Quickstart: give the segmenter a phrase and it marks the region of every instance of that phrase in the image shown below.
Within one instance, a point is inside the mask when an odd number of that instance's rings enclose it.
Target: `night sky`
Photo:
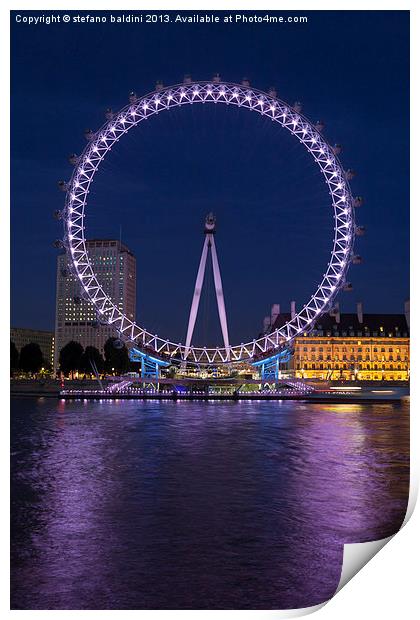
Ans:
[[[62,207],[65,197],[57,188],[57,180],[69,178],[72,170],[66,159],[71,152],[80,153],[86,143],[82,132],[87,128],[97,129],[104,121],[104,110],[110,106],[116,111],[126,103],[131,89],[141,95],[153,90],[157,78],[167,85],[178,83],[187,72],[198,80],[207,80],[218,71],[226,81],[238,82],[246,75],[257,89],[275,86],[279,97],[289,103],[300,100],[309,119],[326,121],[325,138],[343,145],[342,162],[358,172],[352,184],[354,195],[364,196],[365,204],[356,213],[359,223],[367,227],[367,235],[357,241],[356,252],[363,256],[364,264],[351,267],[349,277],[355,292],[339,294],[340,307],[351,312],[360,299],[366,312],[401,312],[409,293],[408,131],[409,127],[409,12],[299,12],[309,16],[309,24],[258,25],[104,24],[68,24],[28,26],[12,22],[12,322],[13,326],[54,329],[56,251],[51,244],[63,232],[51,214]],[[286,311],[292,298],[301,306],[310,296],[324,273],[332,245],[332,220],[326,186],[309,154],[287,131],[254,113],[225,106],[197,104],[163,113],[130,132],[102,164],[91,193],[86,218],[86,237],[121,237],[137,256],[138,321],[149,329],[176,341],[184,339],[192,293],[203,241],[203,219],[210,210],[216,213],[218,229],[216,237],[232,343],[256,337],[273,302]],[[221,344],[212,281],[206,278],[194,344]]]

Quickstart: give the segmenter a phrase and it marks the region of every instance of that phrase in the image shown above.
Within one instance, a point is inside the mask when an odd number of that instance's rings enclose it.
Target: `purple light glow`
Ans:
[[[143,99],[141,104],[145,115],[137,114],[137,118],[129,121],[130,125],[125,129],[126,115],[136,116],[133,107],[128,105],[120,112],[119,120],[106,124],[99,139],[104,145],[100,159],[95,161],[99,163],[107,152],[117,141],[116,134],[125,133],[132,127],[156,113],[163,96],[167,104],[166,109],[175,105],[207,100],[206,95],[214,102],[233,103],[239,107],[246,101],[250,109],[279,122],[279,117],[274,112],[281,113],[282,124],[303,143],[302,136],[306,136],[312,126],[299,113],[295,114],[284,102],[276,103],[272,97],[265,98],[256,92],[227,84],[211,89],[210,85],[206,87],[196,84],[186,87],[173,87],[169,93],[167,88],[159,96],[155,93]],[[333,155],[321,136],[309,138],[304,144],[318,165],[328,185],[332,199],[335,232],[336,236],[332,253],[337,258],[337,253],[347,254],[349,250],[351,235],[343,235],[344,228],[348,229],[351,224],[343,224],[342,217],[351,218],[350,211],[343,208],[350,195],[346,183],[342,182],[344,176],[340,177],[341,165],[338,159]],[[93,152],[98,152],[98,148],[90,146],[90,151],[87,146],[79,159],[88,163],[86,170],[82,168],[78,170],[78,176],[83,176],[82,186],[77,195],[73,192],[67,195],[73,200],[77,200],[79,206],[86,207],[90,185],[97,168],[92,166],[92,160],[87,156]],[[314,300],[318,294],[323,300],[327,299],[326,292],[330,290],[328,278],[336,278],[332,266],[334,259],[328,266],[327,272],[317,291],[304,308],[312,315],[320,312]],[[135,328],[135,338],[145,337],[150,342],[153,337],[143,328],[136,325],[121,313],[116,305],[113,309],[115,318],[114,322],[126,333]],[[193,350],[194,361],[202,362],[228,361],[223,356],[223,349],[203,348]],[[78,226],[78,242],[77,250],[79,259],[86,260],[85,255],[83,227]],[[231,346],[231,350],[234,355],[243,355],[243,348]],[[153,346],[160,347],[163,340],[155,335]],[[276,336],[285,337],[284,326],[277,331]],[[73,187],[79,187],[77,176],[73,176]],[[262,345],[264,351],[270,345],[265,338]],[[177,353],[182,354],[182,347],[173,344]],[[339,243],[344,241],[348,246],[344,252]],[[91,268],[89,275],[95,283],[95,274]],[[334,186],[331,180],[338,177],[340,182]],[[337,187],[342,191],[342,195],[337,196]],[[292,322],[297,329],[296,333],[300,333],[300,327]],[[73,236],[69,238],[71,252]],[[332,165],[333,171],[327,171]],[[329,157],[326,160],[320,155]],[[303,122],[307,123],[302,127]]]

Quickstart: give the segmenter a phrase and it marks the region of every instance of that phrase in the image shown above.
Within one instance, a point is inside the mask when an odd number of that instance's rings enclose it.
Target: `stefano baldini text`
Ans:
[[[258,15],[254,14],[240,14],[242,13],[221,15],[209,14],[192,14],[188,15],[182,14],[152,13],[136,14],[127,13],[118,15],[111,14],[108,20],[112,23],[164,23],[187,24],[207,24],[230,23],[281,23],[286,20],[284,17],[275,15],[263,14]],[[296,21],[295,17],[292,21]],[[103,18],[104,22],[107,19]]]
[[[226,20],[222,17],[210,14],[200,15],[196,14],[192,15],[171,14],[160,13],[156,14],[150,13],[144,14],[132,14],[110,15],[110,23],[135,23],[150,22],[154,23],[158,22],[163,23],[219,23]]]
[[[194,23],[219,23],[226,20],[219,16],[210,14],[202,15],[182,15],[178,14],[174,15],[166,14],[162,13],[158,14],[149,13],[141,14],[128,14],[115,15],[111,14],[108,19],[112,23]]]

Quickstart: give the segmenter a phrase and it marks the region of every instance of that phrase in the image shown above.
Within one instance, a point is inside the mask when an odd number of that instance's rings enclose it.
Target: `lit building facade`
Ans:
[[[358,312],[341,314],[338,310],[334,316],[325,315],[319,319],[313,331],[294,341],[294,354],[291,361],[291,367],[298,377],[312,379],[337,380],[409,380],[410,369],[409,314],[363,314],[360,303]],[[281,314],[276,318],[275,327],[280,326],[290,319],[291,314]]]
[[[103,354],[103,348],[106,341],[109,337],[115,337],[115,329],[110,326],[96,326],[97,317],[94,306],[89,302],[80,298],[80,284],[76,277],[69,272],[67,254],[61,254],[57,258],[56,303],[55,349],[54,369],[59,367],[59,352],[71,340],[79,342],[83,347],[94,346]],[[86,245],[93,269],[99,281],[105,292],[122,313],[131,319],[135,319],[136,305],[136,260],[134,254],[123,244],[116,240],[95,240],[86,240]]]
[[[54,333],[49,331],[37,330],[23,328],[11,327],[11,340],[15,345],[19,353],[24,346],[31,343],[39,344],[45,362],[53,366],[54,360]]]

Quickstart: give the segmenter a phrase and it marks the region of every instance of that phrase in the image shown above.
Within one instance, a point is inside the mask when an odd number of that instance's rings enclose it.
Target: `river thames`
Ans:
[[[282,401],[258,402],[59,401],[52,399],[13,398],[11,413],[12,451],[12,513],[11,608],[16,609],[277,609],[316,605],[332,596],[340,578],[343,544],[384,538],[396,532],[404,520],[409,489],[409,412],[407,404],[314,404]]]

